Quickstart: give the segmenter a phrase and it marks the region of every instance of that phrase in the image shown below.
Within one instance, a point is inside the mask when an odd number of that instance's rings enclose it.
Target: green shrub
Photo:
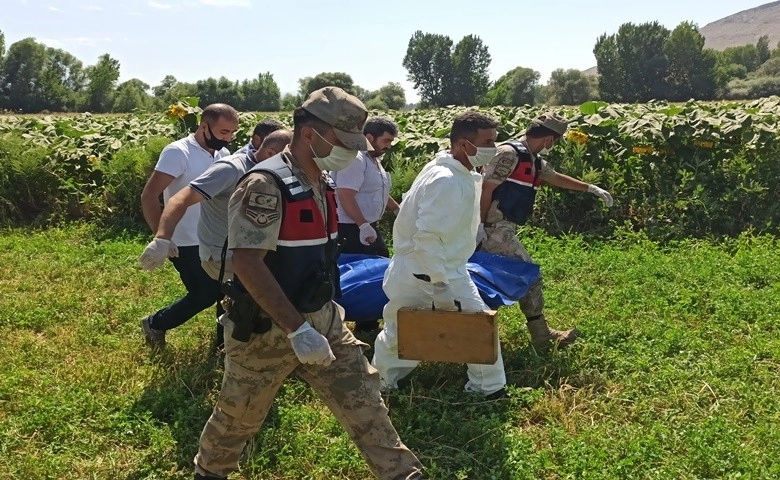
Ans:
[[[100,212],[103,221],[114,221],[144,222],[140,201],[140,195],[146,182],[156,163],[163,148],[170,143],[170,139],[162,137],[152,137],[142,146],[126,146],[117,151],[111,160],[96,166],[102,173],[103,179],[100,201],[104,209]]]
[[[61,201],[58,194],[58,179],[49,169],[50,149],[44,146],[31,144],[18,135],[8,133],[0,136],[0,164],[4,165],[0,171],[0,220],[3,224],[18,223],[35,223],[47,217],[49,213],[58,208],[57,204]]]

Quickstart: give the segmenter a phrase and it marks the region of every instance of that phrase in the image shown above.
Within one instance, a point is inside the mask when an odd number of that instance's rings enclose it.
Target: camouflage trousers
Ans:
[[[304,315],[307,321],[328,339],[336,360],[328,366],[303,364],[299,362],[284,331],[275,324],[270,331],[263,334],[253,334],[247,343],[232,339],[232,322],[225,320],[225,369],[219,399],[201,435],[198,452],[194,460],[196,473],[201,475],[226,476],[237,467],[240,455],[246,443],[261,427],[279,388],[287,377],[294,372],[311,386],[336,417],[359,449],[373,472],[379,479],[422,479],[422,465],[416,457],[402,442],[391,421],[379,390],[379,376],[377,370],[370,365],[363,353],[365,343],[359,342],[343,324],[343,308],[331,302],[317,312]]]
[[[535,263],[528,252],[517,237],[517,224],[506,220],[504,220],[491,224],[485,224],[485,231],[488,238],[481,243],[481,250],[486,252],[519,259],[528,262]],[[538,280],[531,285],[523,298],[518,301],[521,310],[528,319],[542,315],[544,305],[542,276],[541,271]]]

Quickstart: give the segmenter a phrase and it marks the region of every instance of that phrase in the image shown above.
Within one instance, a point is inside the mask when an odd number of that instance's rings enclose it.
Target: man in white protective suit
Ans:
[[[464,312],[488,310],[466,268],[466,264],[476,247],[475,239],[480,220],[479,208],[482,176],[473,169],[489,163],[496,151],[497,121],[478,112],[468,111],[455,118],[450,135],[451,149],[440,152],[423,168],[404,197],[393,230],[394,253],[383,280],[383,289],[389,300],[383,311],[385,325],[375,341],[375,352],[372,363],[380,372],[381,384],[385,390],[397,388],[397,382],[406,376],[418,365],[419,361],[398,359],[397,312],[400,307],[429,308],[433,305],[439,310],[457,310],[459,305]],[[483,394],[489,399],[505,397],[506,378],[499,346],[498,360],[492,365],[468,364],[466,390]]]

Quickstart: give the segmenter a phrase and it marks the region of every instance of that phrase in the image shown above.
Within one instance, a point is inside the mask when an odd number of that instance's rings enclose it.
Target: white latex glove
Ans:
[[[480,222],[476,235],[476,244],[478,245],[487,239],[487,235],[485,231],[484,224]]]
[[[373,244],[377,238],[377,234],[374,228],[368,223],[364,223],[359,226],[359,234],[360,242],[364,245]]]
[[[318,364],[326,366],[330,365],[336,358],[331,349],[327,339],[313,328],[308,322],[304,322],[296,331],[286,335],[291,341],[295,354],[302,363],[311,364]]]
[[[433,300],[434,308],[441,310],[453,310],[455,311],[460,310],[456,304],[456,299],[449,285],[443,282],[438,282],[433,284]]]
[[[592,194],[602,199],[607,207],[611,207],[613,204],[613,198],[609,192],[595,185],[590,184],[588,187],[587,191]]]
[[[164,239],[158,238],[154,238],[146,247],[139,258],[139,264],[144,270],[151,271],[163,265],[168,257],[178,257],[178,249],[174,242]]]

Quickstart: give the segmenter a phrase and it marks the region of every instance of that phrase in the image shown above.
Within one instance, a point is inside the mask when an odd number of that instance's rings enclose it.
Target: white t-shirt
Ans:
[[[170,198],[196,178],[200,176],[214,161],[229,154],[228,150],[224,148],[212,155],[195,141],[194,133],[189,136],[171,143],[164,148],[155,167],[156,171],[173,176],[173,180],[163,192],[164,203],[167,204]],[[177,225],[172,236],[172,241],[178,246],[195,246],[199,244],[197,230],[200,208],[199,203],[189,207]]]
[[[343,170],[330,172],[331,176],[337,187],[356,191],[355,199],[357,204],[366,220],[370,223],[376,222],[382,217],[387,203],[391,185],[390,177],[379,161],[369,156],[367,152],[360,152],[356,160]],[[349,217],[338,200],[337,195],[338,218],[340,223],[354,224],[355,220]]]

